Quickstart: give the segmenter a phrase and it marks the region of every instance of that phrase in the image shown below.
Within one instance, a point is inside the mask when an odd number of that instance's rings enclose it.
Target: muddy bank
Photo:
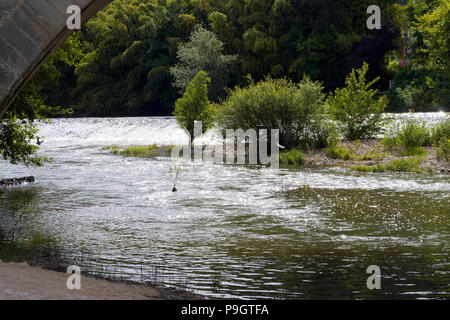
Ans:
[[[81,275],[81,290],[71,290],[67,289],[67,280],[70,275],[62,272],[47,270],[37,267],[30,266],[26,263],[7,263],[0,261],[0,299],[5,300],[29,299],[34,300],[46,300],[50,299],[73,300],[161,300],[165,299],[172,300],[188,299],[189,300],[199,300],[203,297],[186,292],[182,292],[165,288],[152,287],[147,285],[142,285],[125,282],[112,281],[94,278]]]

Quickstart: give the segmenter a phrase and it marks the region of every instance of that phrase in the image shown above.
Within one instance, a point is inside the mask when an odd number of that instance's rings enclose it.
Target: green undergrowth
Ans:
[[[397,150],[400,156],[415,156],[426,155],[429,153],[422,147],[428,147],[433,146],[436,151],[436,157],[439,159],[445,159],[448,154],[446,145],[449,138],[450,140],[450,120],[444,120],[434,125],[427,125],[425,121],[421,122],[413,118],[401,121],[398,126],[390,128],[381,142],[385,149],[390,151]]]
[[[346,148],[343,146],[334,146],[336,147],[331,147],[327,148],[325,153],[327,157],[333,159],[350,160],[355,158],[355,154],[350,150]]]
[[[153,144],[154,145],[140,146],[126,146],[128,147],[110,146],[104,147],[100,150],[109,151],[110,154],[123,156],[128,157],[138,157],[149,158],[159,156],[170,156],[174,146],[166,146],[164,147]]]
[[[421,168],[420,164],[423,159],[415,157],[413,158],[409,158],[395,159],[389,162],[384,164],[368,165],[356,165],[351,167],[351,169],[360,172],[406,172],[419,173],[426,172],[431,173],[433,168]]]
[[[295,165],[299,165],[304,164],[305,159],[305,155],[304,154],[301,150],[297,149],[293,149],[289,150],[280,152],[279,157],[280,163],[285,164]]]
[[[433,146],[435,150],[436,154],[436,158],[439,160],[442,160],[449,161],[450,155],[450,139],[448,139],[442,138]]]

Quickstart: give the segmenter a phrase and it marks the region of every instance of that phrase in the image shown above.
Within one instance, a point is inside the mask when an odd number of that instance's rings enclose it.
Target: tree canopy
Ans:
[[[175,101],[198,71],[204,69],[211,76],[210,99],[214,100],[223,95],[224,86],[245,85],[249,73],[256,82],[269,75],[275,78],[285,77],[298,83],[307,74],[313,81],[320,80],[328,91],[344,85],[345,77],[352,69],[361,67],[364,60],[370,64],[369,78],[382,77],[377,84],[379,90],[387,90],[392,76],[387,70],[386,53],[399,49],[401,43],[399,31],[402,11],[395,0],[383,0],[378,3],[382,11],[383,30],[369,30],[366,25],[368,15],[366,11],[372,1],[330,0],[195,0],[116,0],[85,24],[79,34],[83,52],[83,56],[74,70],[64,69],[64,76],[60,81],[60,87],[65,88],[64,96],[47,91],[48,101],[59,105],[72,106],[76,115],[96,116],[147,115],[167,115],[172,113]]]

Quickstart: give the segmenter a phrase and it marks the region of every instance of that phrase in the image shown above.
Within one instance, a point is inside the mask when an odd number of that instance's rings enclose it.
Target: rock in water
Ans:
[[[35,178],[32,176],[28,176],[30,177],[16,178],[12,179],[8,179],[0,180],[0,186],[9,186],[22,184],[27,183],[33,183],[35,182]]]

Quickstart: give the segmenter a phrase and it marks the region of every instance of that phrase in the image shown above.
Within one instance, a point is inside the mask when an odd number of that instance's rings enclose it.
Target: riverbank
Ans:
[[[368,139],[362,140],[357,143],[347,142],[342,142],[338,145],[345,150],[351,155],[348,159],[338,158],[333,158],[327,153],[327,149],[315,149],[305,154],[304,165],[317,166],[337,166],[349,168],[354,168],[360,166],[369,166],[384,165],[389,163],[394,160],[405,159],[420,158],[420,167],[423,171],[433,173],[450,173],[450,162],[443,160],[436,159],[436,150],[432,147],[423,147],[425,153],[421,155],[403,156],[399,150],[388,151],[384,149],[380,139]]]
[[[69,275],[65,273],[30,266],[26,263],[7,263],[0,261],[0,300],[51,300],[55,299],[60,300],[182,300],[199,300],[203,297],[186,292],[182,292],[166,288],[160,288],[126,282],[113,281],[93,278],[81,275],[81,290],[69,290],[66,285]]]

